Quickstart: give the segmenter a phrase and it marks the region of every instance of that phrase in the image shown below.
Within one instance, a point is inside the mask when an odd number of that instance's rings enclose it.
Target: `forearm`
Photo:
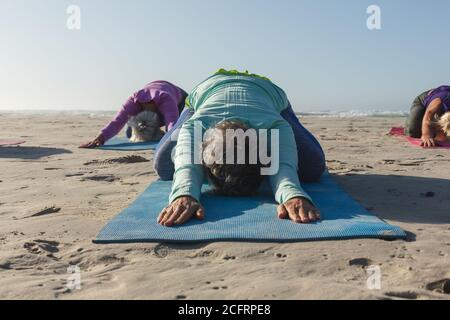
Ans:
[[[189,196],[199,201],[201,197],[201,190],[204,177],[203,168],[201,164],[196,164],[193,154],[194,150],[194,138],[193,131],[194,129],[192,124],[188,122],[181,128],[175,152],[174,162],[175,168],[174,180],[171,193],[169,199],[170,204],[176,199],[182,196]]]
[[[189,167],[185,167],[180,169],[176,170],[172,187],[172,190],[169,199],[169,203],[171,203],[178,198],[184,196],[189,196],[200,202],[201,196],[201,189],[203,182],[203,176],[201,168]]]
[[[290,167],[291,166],[281,165],[278,174],[270,177],[270,181],[272,188],[274,191],[275,200],[280,204],[286,203],[288,201],[293,198],[300,197],[307,199],[313,203],[312,199],[303,189],[298,178],[297,172]]]
[[[141,110],[140,106],[137,104],[130,98],[123,106],[110,123],[101,130],[101,133],[106,141],[117,135],[121,131],[128,121],[129,117],[137,115]]]
[[[438,114],[440,109],[442,105],[442,99],[438,98],[432,101],[429,105],[425,113],[422,123],[422,136],[425,138],[431,138],[433,134],[433,130],[432,127],[434,118],[436,114]]]
[[[426,137],[430,137],[432,132],[432,124],[431,120],[430,120],[428,115],[426,114],[422,122],[422,136]]]
[[[302,189],[299,179],[298,172],[298,155],[297,148],[293,133],[291,128],[287,122],[284,121],[274,129],[279,129],[279,141],[277,141],[279,148],[278,152],[279,156],[278,162],[279,166],[278,170],[274,175],[270,176],[270,181],[275,198],[276,201],[281,204],[286,202],[295,197],[302,197],[312,201],[311,197]],[[307,168],[302,168],[300,169],[307,170]]]

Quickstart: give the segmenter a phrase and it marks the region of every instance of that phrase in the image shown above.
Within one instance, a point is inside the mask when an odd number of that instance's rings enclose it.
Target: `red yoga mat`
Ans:
[[[0,140],[0,146],[12,146],[19,145],[25,143],[25,141],[21,140]]]
[[[390,134],[390,135],[395,136],[402,137],[407,140],[411,144],[417,146],[421,146],[421,139],[416,138],[412,138],[405,135],[405,129],[402,127],[395,127],[391,129]],[[436,148],[441,148],[450,149],[450,142],[448,141],[446,142],[437,142],[437,144]]]

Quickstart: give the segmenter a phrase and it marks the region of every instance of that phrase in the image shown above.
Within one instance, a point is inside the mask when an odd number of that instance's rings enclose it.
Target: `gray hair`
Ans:
[[[450,137],[450,112],[447,112],[439,118],[438,123],[438,124],[445,134]]]
[[[245,157],[243,163],[238,161],[237,157],[238,153],[237,149],[241,147],[235,139],[233,139],[234,149],[234,163],[221,161],[217,161],[217,155],[211,153],[218,149],[213,147],[218,144],[223,144],[223,148],[220,148],[225,154],[226,146],[227,130],[242,130],[246,132],[250,129],[243,123],[236,120],[227,120],[221,122],[215,126],[212,134],[208,135],[203,143],[203,165],[208,179],[210,183],[214,188],[215,193],[223,195],[238,196],[247,196],[255,194],[258,190],[264,177],[261,174],[261,165],[259,161],[250,161],[250,156],[251,150],[248,137],[245,141],[244,149]],[[222,158],[229,158],[224,154]]]
[[[129,119],[128,124],[132,129],[132,135],[130,139],[133,142],[138,142],[157,141],[161,139],[164,134],[160,127],[160,118],[156,112],[148,111],[142,111],[136,116]]]

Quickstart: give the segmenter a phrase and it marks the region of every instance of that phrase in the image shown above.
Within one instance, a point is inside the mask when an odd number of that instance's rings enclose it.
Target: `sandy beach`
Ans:
[[[77,149],[78,145],[91,139],[110,118],[67,115],[36,116],[24,115],[1,115],[0,120],[0,139],[23,139],[28,142],[19,147],[0,147],[0,299],[450,299],[442,289],[443,280],[450,278],[450,150],[425,150],[411,146],[401,139],[387,135],[390,127],[404,125],[404,117],[333,118],[307,117],[301,120],[320,140],[326,152],[329,170],[349,194],[375,215],[408,231],[408,241],[359,240],[312,242],[283,244],[265,243],[218,243],[191,245],[150,244],[96,245],[91,242],[105,223],[129,205],[156,177],[152,167],[153,152],[118,152]],[[381,290],[369,290],[366,284],[369,265],[379,265],[382,275]],[[77,265],[81,272],[81,289],[66,289],[69,265]]]

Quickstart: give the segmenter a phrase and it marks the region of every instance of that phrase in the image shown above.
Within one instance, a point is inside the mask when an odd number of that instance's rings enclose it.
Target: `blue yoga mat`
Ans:
[[[209,186],[205,185],[203,190],[202,203],[205,207],[206,217],[204,221],[193,220],[184,225],[171,228],[164,227],[155,222],[159,213],[167,204],[168,198],[171,187],[171,182],[158,181],[152,184],[137,200],[105,226],[100,232],[94,242],[99,243],[163,242],[198,242],[231,241],[286,242],[347,239],[364,238],[397,239],[406,238],[406,233],[398,227],[392,226],[384,222],[369,212],[347,195],[334,181],[329,174],[325,174],[320,183],[308,184],[303,185],[305,189],[311,196],[322,213],[323,221],[312,224],[296,224],[288,220],[279,220],[276,213],[277,206],[274,202],[273,197],[267,185],[256,197],[224,197],[213,195],[208,192]]]
[[[127,151],[135,151],[152,150],[156,150],[157,144],[158,146],[159,141],[153,142],[146,142],[136,143],[130,142],[128,138],[123,137],[115,137],[110,140],[103,146],[96,148],[97,149],[104,150]]]

